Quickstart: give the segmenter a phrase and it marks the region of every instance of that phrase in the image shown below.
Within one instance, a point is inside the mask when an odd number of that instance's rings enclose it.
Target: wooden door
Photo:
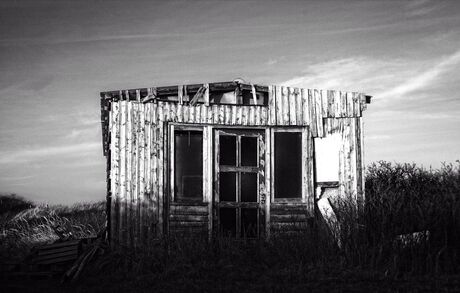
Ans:
[[[216,221],[214,221],[214,230],[220,236],[237,238],[257,238],[264,232],[265,222],[265,206],[261,188],[264,183],[264,160],[265,156],[264,141],[264,131],[258,130],[244,130],[222,129],[215,132],[215,146],[214,151],[215,155],[214,166],[214,213]]]

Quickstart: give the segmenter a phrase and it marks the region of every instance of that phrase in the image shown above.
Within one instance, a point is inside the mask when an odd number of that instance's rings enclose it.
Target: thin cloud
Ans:
[[[457,69],[460,62],[460,49],[452,54],[436,62],[426,70],[426,60],[419,61],[383,60],[366,57],[353,57],[334,60],[312,64],[307,66],[303,74],[282,82],[282,85],[289,86],[309,88],[334,89],[363,92],[374,96],[376,100],[382,101],[395,99],[399,99],[403,97],[407,98],[409,94],[415,91],[436,86],[435,82],[442,75]]]
[[[13,151],[0,152],[0,164],[8,164],[22,162],[29,162],[44,159],[49,159],[61,155],[72,155],[79,154],[84,152],[88,152],[95,151],[101,148],[101,143],[88,142],[79,144],[47,147],[43,147],[32,149]]]
[[[407,5],[406,7],[407,11],[406,13],[408,17],[413,17],[424,16],[437,9],[439,7],[429,2],[431,1],[428,0],[417,0],[413,1],[410,1]]]
[[[460,49],[454,53],[446,58],[445,58],[427,70],[416,76],[408,79],[399,85],[391,89],[380,94],[379,95],[380,98],[385,99],[400,98],[401,96],[420,89],[428,87],[433,82],[441,75],[458,67],[454,66],[460,62]]]

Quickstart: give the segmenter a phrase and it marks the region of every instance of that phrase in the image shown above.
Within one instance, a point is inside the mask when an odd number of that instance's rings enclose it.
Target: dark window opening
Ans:
[[[242,104],[245,105],[265,105],[265,97],[263,93],[259,92],[256,93],[255,100],[254,99],[254,95],[253,97],[252,91],[243,90],[242,95]]]
[[[203,161],[203,135],[201,131],[177,130],[174,134],[174,142],[175,146],[174,159],[174,168],[175,175],[174,180],[175,198],[180,199],[202,199]]]
[[[219,187],[220,201],[233,202],[237,201],[236,200],[236,173],[225,172],[221,172],[219,177],[220,177]]]
[[[275,142],[275,198],[301,198],[302,154],[301,132],[276,132],[274,138]]]
[[[258,229],[257,224],[258,226],[257,216],[258,210],[254,208],[242,208],[241,211],[241,228],[240,233],[242,238],[256,238],[258,235]]]
[[[258,146],[257,141],[258,137],[248,137],[242,136],[241,139],[241,165],[244,166],[257,166],[257,160],[258,162],[257,153],[257,148]]]
[[[235,237],[236,235],[236,208],[220,208],[219,213],[220,211],[220,231],[222,236],[227,237]]]
[[[257,173],[248,173],[242,172],[241,175],[241,202],[257,202]]]
[[[236,164],[236,136],[222,135],[220,137],[220,157],[219,161],[220,165],[224,165],[235,166]]]

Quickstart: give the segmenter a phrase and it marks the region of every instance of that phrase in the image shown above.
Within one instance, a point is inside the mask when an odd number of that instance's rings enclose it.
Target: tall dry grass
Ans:
[[[91,203],[80,203],[72,206],[54,205],[43,205],[33,206],[29,208],[24,203],[30,204],[25,200],[18,200],[18,205],[13,208],[16,212],[4,211],[0,216],[0,259],[19,260],[29,253],[32,248],[36,246],[54,242],[58,240],[76,239],[88,237],[95,237],[104,229],[105,223],[105,202]],[[0,200],[10,202],[11,195],[2,195]]]
[[[305,288],[295,284],[315,283],[319,280],[355,280],[456,274],[460,273],[460,163],[443,165],[440,169],[424,169],[412,164],[393,164],[386,162],[378,162],[367,167],[366,182],[366,204],[364,209],[357,209],[353,202],[346,200],[338,202],[335,207],[340,225],[340,246],[318,216],[309,230],[290,238],[274,237],[269,240],[237,241],[226,238],[218,238],[213,240],[186,238],[162,239],[138,251],[115,251],[98,258],[88,270],[86,276],[94,276],[86,284],[103,284],[108,291],[114,285],[119,290],[125,288],[129,291],[147,289],[165,291],[186,290],[215,291],[231,289],[249,291],[268,289],[278,291],[288,288],[295,290]],[[56,224],[75,237],[94,235],[105,226],[104,203],[71,207],[40,207],[22,211],[0,227],[11,243],[22,243],[23,247],[55,238],[57,233],[52,227]],[[401,241],[398,235],[418,231],[430,231],[419,238]],[[43,240],[38,234],[45,235]]]

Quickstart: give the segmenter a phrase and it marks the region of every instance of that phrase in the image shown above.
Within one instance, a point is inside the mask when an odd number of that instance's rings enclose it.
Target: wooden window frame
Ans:
[[[307,158],[309,153],[308,146],[309,148],[308,140],[310,135],[310,131],[308,126],[303,127],[272,127],[270,130],[270,143],[271,147],[270,162],[270,176],[271,174],[270,187],[271,191],[270,198],[272,203],[307,203],[308,201],[309,194],[307,186],[309,178],[313,176],[313,174],[307,174],[308,170],[308,162]],[[301,156],[302,160],[301,173],[301,197],[295,198],[275,198],[276,191],[275,184],[276,177],[275,179],[275,157],[276,153],[275,140],[275,133],[279,132],[284,133],[288,132],[293,133],[301,133]],[[314,170],[310,170],[310,172],[314,173]]]
[[[204,157],[207,153],[207,145],[205,142],[205,127],[201,125],[193,125],[189,124],[185,125],[181,124],[170,124],[169,129],[169,154],[170,160],[169,164],[170,170],[169,178],[170,184],[170,197],[172,203],[206,203],[206,183],[205,176],[207,176],[205,163],[206,161]],[[202,159],[203,163],[202,168],[202,193],[201,198],[176,198],[175,195],[175,131],[200,131],[203,137],[202,148]]]

